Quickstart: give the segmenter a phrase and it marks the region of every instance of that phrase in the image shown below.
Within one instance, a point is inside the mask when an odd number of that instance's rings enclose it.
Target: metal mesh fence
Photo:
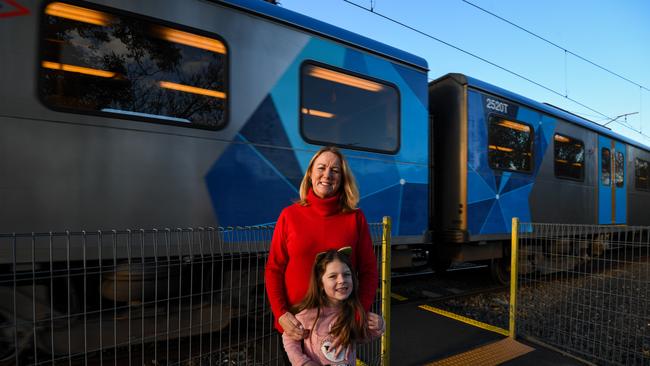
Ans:
[[[264,287],[264,269],[274,227],[264,227],[65,232],[0,235],[0,365],[263,365],[283,365],[282,341],[275,329]],[[379,364],[379,340],[358,348],[358,356],[368,364]],[[381,245],[382,224],[370,224],[374,245]],[[380,313],[380,298],[372,311]]]
[[[525,223],[519,226],[516,331],[518,336],[548,345],[585,360],[604,365],[650,365],[650,265],[648,261],[650,253],[649,227],[565,225]]]
[[[379,338],[373,341],[357,346],[357,358],[362,361],[367,365],[382,365],[381,342]],[[378,267],[378,272],[381,280],[381,274],[382,252],[381,248],[382,244],[383,226],[382,224],[369,224],[374,250],[376,256]],[[380,288],[376,294],[374,302],[371,311],[377,314],[382,314],[382,300]]]

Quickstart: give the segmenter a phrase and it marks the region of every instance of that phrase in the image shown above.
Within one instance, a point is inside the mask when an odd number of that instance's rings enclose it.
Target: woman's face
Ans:
[[[318,197],[323,198],[329,197],[337,193],[341,184],[341,162],[337,155],[331,152],[327,151],[317,157],[313,165],[311,172],[311,181],[314,192]]]

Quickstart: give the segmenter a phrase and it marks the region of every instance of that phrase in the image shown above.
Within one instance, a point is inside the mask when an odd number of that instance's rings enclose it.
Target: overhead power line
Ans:
[[[555,43],[511,21],[500,16],[469,1],[465,0],[460,0],[467,4],[472,6],[521,30],[563,51],[568,54],[570,54],[600,69],[617,77],[643,89],[650,92],[650,89],[619,74],[586,58],[571,51],[566,48]]]
[[[649,139],[650,139],[650,136],[643,134],[642,132],[630,127],[611,117],[583,103],[545,85],[487,59],[453,44],[400,21],[378,12],[374,8],[368,8],[358,4],[350,0],[343,0],[344,2],[371,13],[374,15],[382,18],[421,35],[443,44],[460,52],[477,59],[501,70],[531,83],[552,93],[564,98],[593,112],[609,120],[614,120],[622,126],[631,130]],[[639,85],[641,88],[645,88],[643,86]]]

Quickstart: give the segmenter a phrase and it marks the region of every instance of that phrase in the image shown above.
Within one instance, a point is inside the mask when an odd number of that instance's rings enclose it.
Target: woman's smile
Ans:
[[[337,155],[328,151],[321,154],[314,162],[311,174],[311,181],[314,192],[319,198],[326,198],[335,195],[339,190],[341,183],[341,162]]]

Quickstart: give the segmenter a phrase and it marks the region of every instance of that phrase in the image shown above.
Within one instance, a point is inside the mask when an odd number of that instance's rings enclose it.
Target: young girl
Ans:
[[[352,273],[349,255],[351,247],[345,255],[347,247],[339,250],[331,250],[318,254],[312,270],[309,288],[303,301],[291,309],[303,328],[309,330],[309,335],[303,341],[296,341],[283,333],[283,343],[292,366],[317,365],[355,365],[356,359],[355,343],[366,341],[381,335],[384,330],[384,321],[379,315],[372,313],[366,314],[358,298],[356,276]]]

